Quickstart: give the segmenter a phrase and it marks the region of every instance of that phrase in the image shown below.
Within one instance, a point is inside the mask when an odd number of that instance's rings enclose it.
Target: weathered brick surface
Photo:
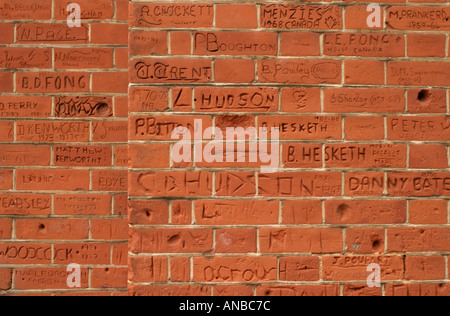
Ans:
[[[288,295],[358,296],[401,295],[449,295],[450,197],[449,43],[450,13],[447,0],[379,0],[382,25],[369,27],[367,4],[353,1],[236,1],[80,0],[82,27],[67,26],[67,0],[3,0],[0,7],[0,294],[11,295]],[[258,138],[278,127],[280,142],[267,152],[280,154],[273,173],[263,173],[264,159],[249,160],[256,150],[251,143],[229,145],[236,149],[236,157],[211,146],[210,140],[228,127],[257,128]],[[191,161],[178,161],[172,150],[180,138],[203,135],[203,143],[189,144]],[[81,289],[68,289],[66,266],[72,262],[82,265]],[[365,283],[369,263],[380,265],[382,288],[371,288]],[[224,161],[200,159],[200,153],[208,150]]]
[[[36,294],[45,295],[113,295],[126,292],[127,282],[126,248],[128,235],[126,213],[118,198],[127,192],[127,165],[121,162],[127,154],[119,151],[119,146],[127,146],[127,132],[126,103],[121,100],[127,97],[127,8],[124,0],[73,1],[81,6],[82,27],[69,28],[66,22],[68,1],[58,0],[4,0],[0,5],[0,139],[0,176],[0,290],[9,295]],[[72,262],[82,266],[81,288],[68,288],[66,281],[69,274],[66,269]]]

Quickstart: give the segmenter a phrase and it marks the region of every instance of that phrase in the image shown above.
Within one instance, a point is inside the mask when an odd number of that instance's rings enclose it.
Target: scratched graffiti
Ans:
[[[55,115],[58,117],[86,117],[99,116],[103,117],[112,115],[112,107],[111,98],[101,97],[57,97],[55,101]]]

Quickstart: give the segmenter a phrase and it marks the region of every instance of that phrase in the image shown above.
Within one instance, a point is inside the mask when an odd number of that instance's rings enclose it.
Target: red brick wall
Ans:
[[[371,28],[367,24],[367,5],[351,1],[301,2],[289,1],[228,3],[216,1],[176,3],[160,1],[80,0],[83,22],[79,29],[66,26],[68,0],[3,0],[0,9],[0,295],[58,295],[65,294],[126,295],[139,295],[450,295],[449,269],[450,237],[448,198],[450,194],[449,150],[450,129],[448,92],[450,73],[448,63],[450,16],[448,1],[381,1],[383,26]],[[252,150],[242,152],[245,162],[177,162],[172,151],[178,141],[170,136],[174,129],[181,133],[183,126],[198,134],[209,127],[280,128],[280,169],[274,173],[261,173],[264,161],[249,162]],[[73,262],[82,265],[82,288],[68,289],[66,267]],[[367,266],[372,263],[380,264],[382,288],[366,286]]]
[[[76,1],[82,8],[82,28],[69,28],[66,23],[68,4],[74,1],[58,0],[4,0],[0,5],[0,109],[1,142],[0,147],[1,184],[0,203],[0,289],[8,294],[71,294],[84,293],[108,295],[125,293],[127,284],[127,197],[126,142],[127,116],[127,0]],[[73,262],[81,266],[81,288],[69,289],[66,283],[67,276],[66,267]]]
[[[130,83],[129,104],[130,184],[129,294],[134,295],[281,295],[349,295],[450,294],[448,265],[449,237],[448,197],[450,193],[448,146],[450,132],[447,89],[450,85],[450,68],[447,59],[450,9],[445,1],[394,1],[381,1],[383,25],[371,29],[367,24],[367,5],[349,1],[318,4],[282,1],[276,4],[247,2],[243,4],[217,2],[172,3],[131,1],[130,10]],[[246,162],[177,162],[171,150],[178,142],[170,137],[174,129],[185,127],[194,133],[195,119],[201,119],[204,127],[280,127],[281,155],[279,172],[260,173],[261,161],[249,163],[249,151],[245,152]],[[369,288],[366,284],[370,262],[381,266],[382,287]]]

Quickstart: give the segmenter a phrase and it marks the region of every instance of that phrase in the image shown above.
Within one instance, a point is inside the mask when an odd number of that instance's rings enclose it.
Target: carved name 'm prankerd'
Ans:
[[[342,15],[341,8],[336,6],[315,6],[311,5],[307,6],[283,5],[263,5],[261,8],[261,26],[265,28],[290,29],[342,29]]]
[[[137,60],[134,67],[135,71],[132,75],[132,81],[139,82],[183,82],[190,83],[201,82],[203,83],[211,81],[211,61],[207,60],[178,60]]]

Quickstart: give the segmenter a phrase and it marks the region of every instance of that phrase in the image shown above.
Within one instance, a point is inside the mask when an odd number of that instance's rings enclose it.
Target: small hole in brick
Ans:
[[[382,244],[381,243],[379,240],[375,240],[372,245],[373,250],[377,252],[381,251]]]
[[[418,101],[422,102],[423,103],[424,103],[430,100],[431,96],[431,93],[427,90],[421,90],[418,95]]]
[[[99,103],[97,106],[97,113],[102,116],[103,116],[107,114],[108,114],[109,110],[110,109],[108,104],[104,103]]]
[[[105,272],[109,272],[109,268],[105,268]]]
[[[44,230],[45,229],[45,225],[44,224],[40,224],[38,227],[39,230]]]

